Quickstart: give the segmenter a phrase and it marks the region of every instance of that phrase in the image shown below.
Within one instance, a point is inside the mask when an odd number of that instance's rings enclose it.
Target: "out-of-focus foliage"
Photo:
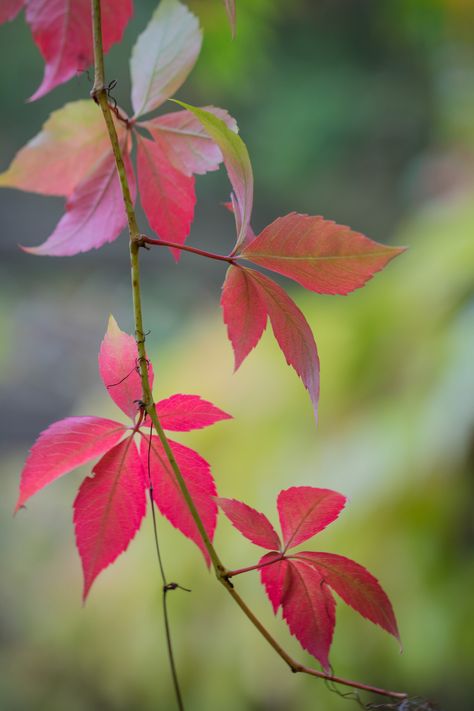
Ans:
[[[474,330],[473,326],[474,208],[474,6],[467,0],[359,0],[300,0],[289,3],[240,0],[236,39],[232,44],[222,2],[194,0],[207,34],[198,82],[185,84],[181,98],[199,104],[225,104],[238,119],[253,160],[256,179],[255,228],[292,209],[323,214],[382,241],[408,245],[409,250],[361,291],[339,299],[291,291],[313,326],[321,355],[321,423],[315,428],[308,399],[268,335],[236,375],[217,304],[222,265],[204,264],[189,255],[176,268],[167,254],[151,253],[144,262],[145,308],[150,347],[158,365],[157,396],[197,391],[234,415],[236,419],[185,439],[212,463],[220,494],[245,500],[272,518],[275,494],[290,485],[328,486],[350,497],[345,517],[321,535],[320,548],[351,556],[377,574],[393,601],[405,649],[401,657],[392,641],[341,605],[331,660],[335,673],[436,698],[446,710],[472,708],[473,610]],[[2,194],[1,349],[2,462],[0,624],[0,707],[14,711],[121,711],[175,708],[164,649],[158,577],[149,520],[126,556],[98,582],[85,609],[80,609],[80,564],[74,549],[70,508],[80,476],[75,474],[49,488],[12,520],[20,467],[35,435],[51,421],[73,414],[112,414],[99,388],[96,355],[108,313],[113,310],[125,329],[131,325],[126,239],[97,254],[67,260],[37,259],[17,253],[15,243],[38,243],[61,214],[40,198],[13,192]],[[211,711],[343,709],[348,705],[317,680],[291,676],[208,574],[193,546],[162,521],[160,531],[168,575],[194,591],[173,593],[170,602],[177,658],[189,709]],[[34,106],[22,104],[40,80],[41,68],[21,19],[0,30],[0,43],[8,58],[2,65],[1,169],[40,126],[51,110],[71,98],[84,98],[90,86],[85,76],[59,89]],[[232,239],[232,217],[215,205],[229,194],[224,174],[201,180],[201,208],[191,242],[225,251]],[[305,658],[281,621],[274,619],[255,573],[240,578],[238,587],[281,641],[299,658]],[[128,96],[127,55],[137,33],[146,23],[154,3],[142,1],[123,47],[113,49],[107,64],[119,80],[117,98]],[[260,553],[221,519],[216,540],[228,565],[251,565]]]

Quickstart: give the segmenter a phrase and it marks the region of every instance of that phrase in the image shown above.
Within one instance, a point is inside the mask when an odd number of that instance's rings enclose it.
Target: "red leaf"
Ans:
[[[235,370],[237,370],[250,351],[257,345],[266,326],[267,318],[267,312],[264,300],[261,296],[261,289],[251,277],[251,271],[231,266],[228,270],[224,284],[221,300],[224,321],[227,327],[228,336],[233,348],[235,356]]]
[[[35,41],[46,63],[44,77],[40,86],[30,100],[38,99],[59,84],[68,80],[75,74],[86,70],[93,60],[91,9],[90,0],[29,0],[26,4],[26,19],[31,29]],[[121,40],[125,28],[132,14],[132,0],[102,0],[102,27],[104,51],[107,52],[113,44]]]
[[[160,401],[156,404],[156,410],[161,424],[164,429],[178,431],[187,431],[195,429],[200,429],[211,425],[219,421],[232,418],[232,416],[219,409],[211,403],[202,399],[198,396],[192,395],[177,394]]]
[[[150,472],[153,488],[153,497],[161,513],[168,519],[171,524],[194,542],[200,548],[208,565],[210,564],[210,559],[196,524],[189,510],[173,471],[158,437],[153,436],[150,452]],[[217,515],[217,508],[214,498],[217,492],[209,465],[197,452],[173,441],[169,441],[174,456],[198,511],[208,536],[212,540],[215,530]],[[148,464],[149,437],[143,436],[141,448],[141,454],[143,465],[147,472]]]
[[[169,160],[176,169],[189,176],[193,174],[203,174],[217,169],[224,158],[219,148],[206,132],[199,120],[188,111],[180,111],[166,114],[140,124],[139,125],[147,129],[166,154]],[[225,110],[213,107],[205,107],[205,110],[223,120],[232,131],[237,132],[237,123]]]
[[[287,623],[291,632],[298,640],[304,649],[311,653],[321,664],[325,672],[330,672],[330,666],[328,657],[333,635],[335,623],[335,601],[327,585],[317,569],[300,560],[290,560],[288,564],[288,573],[285,579],[285,584],[282,598],[283,616]]]
[[[13,20],[21,9],[25,3],[25,0],[0,0],[0,24],[3,24],[4,22]]]
[[[289,563],[286,559],[282,559],[280,553],[272,552],[264,555],[259,561],[261,582],[272,605],[274,613],[276,614],[281,604],[285,586],[285,582],[289,569]]]
[[[114,402],[118,405],[127,416],[134,420],[138,410],[138,402],[142,397],[142,385],[140,376],[137,370],[138,351],[135,339],[130,335],[121,330],[113,316],[110,316],[107,331],[101,345],[99,353],[99,373],[109,394]],[[152,366],[150,363],[148,367],[150,385],[152,388],[154,376]]]
[[[277,506],[283,535],[285,551],[300,544],[324,529],[337,518],[345,505],[346,499],[343,495],[331,490],[306,486],[294,487],[281,491],[277,500]]]
[[[224,0],[224,2],[229,21],[231,27],[232,37],[235,38],[236,26],[236,15],[235,0]]]
[[[82,484],[74,503],[74,520],[77,546],[82,562],[84,577],[84,588],[83,599],[85,600],[92,584],[99,573],[114,561],[126,549],[138,530],[146,510],[146,480],[138,452],[132,438],[127,438],[108,452],[104,456],[94,468],[94,478],[87,477]]]
[[[274,550],[280,548],[280,540],[272,525],[265,515],[261,513],[244,503],[234,499],[222,498],[216,498],[217,503],[230,521],[244,536],[255,544],[267,549]]]
[[[16,512],[34,494],[61,476],[101,455],[117,443],[124,433],[124,426],[120,423],[111,420],[95,417],[71,417],[54,423],[41,433],[32,448],[26,461],[21,476],[20,493],[16,508]]]
[[[17,188],[23,190],[48,195],[69,196],[78,185],[110,150],[110,143],[101,112],[93,102],[84,100],[68,103],[59,110],[52,113],[44,125],[42,131],[18,152],[7,171],[0,175],[0,186]],[[124,139],[123,127],[116,125],[120,139]]]
[[[365,618],[380,626],[399,640],[399,634],[396,620],[392,606],[389,599],[376,578],[363,567],[352,560],[337,554],[313,552],[301,552],[296,557],[317,568],[320,574],[325,581],[344,601]]]
[[[202,37],[197,18],[185,6],[176,0],[161,0],[146,29],[139,37],[133,49],[131,58],[132,100],[135,116],[140,116],[154,110],[177,91],[190,72],[200,52]]]
[[[295,213],[291,213],[285,217],[279,218],[268,226],[251,242],[246,245],[239,256],[295,280],[308,289],[324,294],[346,294],[364,285],[375,273],[379,271],[393,258],[402,252],[403,248],[391,247],[377,243],[348,228],[322,218]]]
[[[196,199],[194,188],[194,178],[186,176],[174,168],[159,144],[138,135],[138,155],[137,159],[140,194],[142,205],[151,227],[162,239],[183,244],[188,236],[194,215],[194,210]],[[180,249],[170,249],[177,262],[180,256]]]
[[[109,152],[100,162],[92,174],[88,175],[76,188],[66,205],[66,211],[51,235],[43,244],[37,247],[21,247],[27,252],[38,255],[68,256],[98,248],[106,243],[114,241],[126,225],[126,217],[120,185],[113,154]],[[133,198],[135,195],[135,184],[133,170],[128,155],[124,153],[124,160]]]

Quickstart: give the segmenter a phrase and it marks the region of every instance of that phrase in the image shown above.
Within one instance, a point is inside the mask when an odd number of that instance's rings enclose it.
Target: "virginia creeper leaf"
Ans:
[[[94,478],[87,477],[83,482],[74,503],[74,521],[77,547],[82,561],[84,577],[84,586],[83,599],[85,600],[92,584],[99,573],[114,561],[126,549],[138,530],[146,510],[146,486],[147,482],[140,457],[133,439],[129,437],[106,453],[93,469]]]
[[[92,101],[83,100],[69,103],[51,114],[40,133],[18,152],[8,169],[0,175],[0,186],[16,188],[27,191],[48,195],[69,196],[77,185],[85,178],[101,158],[110,151],[110,143],[101,112]],[[121,136],[124,130],[117,126]]]
[[[213,405],[213,404],[194,395],[177,394],[156,403],[156,410],[162,426],[165,430],[182,431],[187,431],[207,427],[219,421],[232,418],[232,416]]]
[[[33,37],[46,63],[43,81],[30,100],[38,99],[59,84],[69,80],[74,74],[84,71],[91,65],[93,58],[91,7],[90,0],[26,0],[26,19],[31,29]],[[132,0],[103,0],[101,4],[102,16],[102,30],[104,51],[107,52],[113,44],[121,40],[125,28],[132,14]]]
[[[197,18],[182,4],[176,0],[161,0],[146,29],[139,37],[133,49],[131,58],[132,104],[136,117],[154,110],[177,91],[185,80],[195,63],[201,49],[202,37]]]
[[[48,239],[39,247],[23,247],[24,251],[37,255],[70,256],[96,248],[116,239],[126,224],[126,217],[120,184],[116,169],[114,157],[110,150],[101,160],[95,170],[78,185],[66,203],[66,212]],[[128,156],[125,152],[123,157],[132,194],[135,197],[135,183],[133,170]]]
[[[99,353],[99,372],[103,382],[111,398],[127,416],[134,420],[138,410],[138,402],[142,397],[142,387],[141,378],[138,369],[138,353],[136,341],[132,336],[122,331],[112,315],[109,318],[107,331],[101,345]],[[152,365],[148,363],[148,371],[150,386],[153,386],[154,375]]]
[[[193,219],[196,200],[194,185],[194,177],[189,177],[174,168],[159,144],[139,135],[138,141],[137,168],[141,202],[151,227],[162,239],[183,244],[188,236]],[[175,248],[170,249],[177,262],[180,257],[180,250]]]
[[[14,19],[25,3],[25,0],[0,0],[0,24]]]
[[[389,599],[377,579],[362,566],[354,561],[343,556],[329,553],[309,552],[302,552],[297,554],[296,558],[302,560],[315,567],[328,585],[350,606],[365,618],[380,626],[399,640],[399,635],[396,619]]]
[[[283,594],[281,599],[283,611],[283,616],[288,625],[291,632],[298,640],[304,649],[310,652],[319,661],[326,672],[330,671],[328,655],[332,640],[335,623],[335,601],[324,579],[316,568],[298,560],[290,560],[288,564],[288,571],[285,577]]]
[[[261,295],[261,289],[251,276],[250,270],[232,266],[228,269],[223,288],[221,302],[224,321],[227,327],[228,336],[233,348],[235,357],[235,370],[237,370],[250,351],[257,345],[266,326],[267,320],[267,311],[265,301]]]
[[[229,178],[235,194],[235,215],[237,231],[237,241],[233,253],[243,244],[248,234],[253,202],[253,173],[247,149],[241,138],[227,126],[225,122],[210,112],[179,101],[175,102],[192,113],[200,122],[206,131],[219,147],[222,153]]]
[[[189,510],[176,478],[160,441],[157,436],[152,436],[150,452],[150,472],[153,488],[153,497],[161,513],[168,519],[171,524],[194,542],[200,548],[208,565],[210,564],[210,558],[195,522]],[[216,489],[209,465],[197,452],[178,443],[169,440],[171,448],[208,535],[212,541],[215,529],[217,516],[217,506],[214,499],[216,495]],[[149,437],[144,435],[141,446],[141,454],[143,465],[146,472],[148,465]]]
[[[338,225],[319,216],[311,216],[295,213],[290,213],[267,226],[255,239],[246,245],[239,255],[247,260],[293,279],[309,290],[326,294],[346,294],[364,285],[374,274],[382,269],[389,261],[402,252],[403,248],[386,246],[373,241],[347,227]]]
[[[266,516],[244,503],[233,499],[223,498],[221,497],[216,499],[217,503],[230,521],[244,536],[257,545],[270,550],[280,549],[280,540],[272,525]]]
[[[154,139],[161,147],[174,167],[186,175],[203,174],[209,171],[216,170],[223,159],[221,151],[205,130],[199,120],[188,111],[180,111],[166,114],[142,123],[139,125],[148,130]],[[225,110],[213,107],[205,107],[206,111],[213,114],[225,122],[229,129],[237,133],[237,123]]]
[[[327,489],[304,486],[300,486],[281,491],[277,500],[277,505],[283,536],[285,550],[296,546],[324,529],[339,516],[346,503],[346,498],[337,492]]]
[[[287,559],[281,557],[281,553],[271,552],[264,555],[259,561],[261,582],[272,605],[274,614],[276,614],[281,603],[285,585],[285,580],[288,573],[289,565]]]
[[[31,496],[61,476],[101,455],[115,445],[123,435],[125,428],[121,423],[98,417],[70,417],[54,423],[41,433],[33,446],[25,463],[21,476],[19,500],[16,505],[16,511],[25,504]]]

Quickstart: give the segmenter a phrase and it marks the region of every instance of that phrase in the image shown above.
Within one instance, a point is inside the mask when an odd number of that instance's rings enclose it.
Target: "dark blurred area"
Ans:
[[[404,651],[340,603],[332,659],[336,674],[430,698],[448,711],[467,711],[473,707],[474,619],[473,499],[474,487],[474,3],[467,0],[237,0],[238,30],[233,42],[220,0],[189,0],[204,29],[204,46],[198,65],[178,95],[193,104],[224,106],[235,116],[251,155],[255,176],[255,230],[291,210],[324,215],[382,242],[407,245],[410,249],[360,291],[346,297],[322,297],[289,287],[314,329],[321,355],[322,385],[320,424],[315,428],[307,395],[268,335],[235,376],[218,303],[224,273],[220,265],[185,254],[177,267],[165,251],[150,252],[143,261],[144,306],[158,394],[196,392],[234,414],[236,421],[185,437],[211,462],[221,495],[241,498],[273,517],[277,491],[298,484],[333,487],[351,497],[346,514],[313,544],[354,558],[375,573],[390,595],[399,619]],[[0,407],[4,493],[1,504],[0,661],[0,709],[7,711],[125,711],[175,708],[163,639],[158,578],[149,521],[123,557],[99,579],[84,610],[80,608],[81,574],[72,533],[71,504],[84,472],[70,475],[36,497],[15,519],[11,518],[22,463],[37,434],[51,422],[73,414],[116,416],[97,375],[97,352],[111,311],[125,330],[133,330],[126,235],[102,249],[72,258],[33,257],[16,246],[43,243],[62,213],[64,201],[5,189],[0,192],[2,236],[0,270]],[[198,711],[337,710],[356,705],[315,680],[292,676],[207,574],[197,552],[163,521],[159,527],[170,577],[193,589],[192,595],[173,593],[171,607],[177,658],[188,708]],[[18,149],[36,134],[52,110],[88,95],[92,83],[85,73],[35,103],[24,103],[41,81],[43,64],[22,16],[0,28],[1,55],[0,171],[6,168]],[[221,252],[232,245],[233,221],[220,203],[228,199],[229,187],[223,170],[198,179],[198,209],[189,243]],[[107,55],[107,74],[118,82],[114,93],[120,105],[129,110],[129,55],[138,33],[144,28],[156,3],[139,0],[122,44]],[[309,662],[280,619],[274,619],[255,575],[242,576],[241,590],[275,635],[297,657]],[[231,568],[253,564],[257,552],[222,520],[215,539]]]

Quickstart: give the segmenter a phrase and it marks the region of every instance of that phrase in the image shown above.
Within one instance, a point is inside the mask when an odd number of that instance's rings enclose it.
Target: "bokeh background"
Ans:
[[[238,37],[233,43],[219,0],[195,0],[189,4],[200,17],[205,33],[204,52],[179,96],[193,103],[225,106],[236,117],[253,160],[256,182],[255,229],[291,210],[325,215],[383,242],[408,245],[409,251],[360,291],[346,297],[321,297],[287,285],[315,331],[322,363],[321,423],[315,428],[308,396],[268,334],[236,375],[218,305],[223,266],[184,254],[178,267],[164,251],[151,251],[144,260],[145,310],[158,397],[177,392],[199,393],[235,415],[235,420],[182,438],[211,461],[221,495],[244,499],[275,520],[275,499],[279,489],[298,484],[333,487],[351,497],[346,513],[314,542],[315,548],[349,555],[378,575],[395,604],[404,645],[402,656],[393,640],[340,603],[331,661],[337,674],[426,696],[450,711],[472,710],[474,647],[473,477],[474,363],[474,4],[463,0],[238,0]],[[81,570],[73,539],[70,504],[86,470],[70,474],[37,496],[14,520],[12,515],[21,467],[30,444],[50,422],[74,414],[118,415],[99,382],[96,356],[110,311],[127,331],[132,329],[126,236],[96,252],[69,259],[31,257],[19,251],[16,244],[40,244],[63,212],[63,201],[4,189],[0,194],[1,226],[0,384],[2,491],[0,506],[0,708],[9,711],[115,711],[175,709],[164,646],[159,580],[149,518],[125,555],[100,576],[85,607],[81,607]],[[160,519],[159,528],[168,576],[193,590],[170,596],[175,651],[188,708],[197,711],[338,710],[355,706],[314,679],[291,675],[207,572],[195,547]],[[33,105],[24,102],[39,84],[43,67],[22,16],[0,30],[1,62],[0,168],[5,168],[17,150],[36,133],[52,110],[88,94],[90,82],[84,74]],[[190,242],[224,252],[232,243],[232,220],[219,203],[229,195],[223,170],[198,180],[199,204]],[[128,55],[154,7],[152,0],[137,0],[135,16],[120,47],[113,48],[107,61],[109,78],[116,78],[118,103],[129,109]],[[274,618],[254,573],[238,581],[242,592],[275,635],[296,657],[309,662],[280,619]],[[231,568],[252,564],[259,552],[221,519],[215,541]]]

